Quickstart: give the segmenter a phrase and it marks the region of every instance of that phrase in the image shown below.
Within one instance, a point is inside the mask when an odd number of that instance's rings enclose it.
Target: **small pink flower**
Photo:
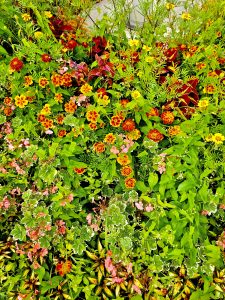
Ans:
[[[144,209],[143,204],[141,201],[139,202],[135,202],[135,206],[140,210],[143,210]]]
[[[0,167],[0,172],[4,174],[8,173],[6,169],[4,167]]]
[[[132,263],[130,262],[127,266],[127,270],[128,274],[131,274],[132,272]]]
[[[202,210],[201,213],[201,215],[206,216],[212,214],[210,212],[206,210]]]
[[[86,218],[88,225],[91,225],[92,223],[92,215],[89,213]]]
[[[45,135],[46,134],[50,135],[53,134],[53,131],[49,129],[45,131]]]
[[[150,212],[154,210],[153,206],[151,205],[153,204],[148,204],[145,208],[146,213],[147,212]]]
[[[110,150],[110,152],[117,155],[120,151],[114,146],[112,146]]]
[[[141,295],[141,291],[139,287],[137,285],[133,284],[132,287],[135,292]]]
[[[68,195],[67,198],[69,202],[73,201],[74,196],[73,195],[72,193]]]
[[[10,206],[10,202],[8,198],[4,198],[6,199],[3,199],[3,204],[5,209],[8,209]]]
[[[67,73],[68,67],[64,67],[66,66],[62,67],[61,67],[59,71],[59,72],[61,75],[65,73],[66,71]]]
[[[164,162],[160,162],[162,163],[158,164],[158,170],[160,174],[162,174],[166,172],[166,164]]]
[[[47,255],[48,254],[48,250],[46,248],[42,248],[40,253],[40,257],[43,257]]]
[[[90,226],[96,233],[99,229],[99,228],[98,224],[91,224]]]
[[[113,277],[112,279],[112,283],[122,284],[120,283],[124,282],[124,279],[119,277]]]
[[[39,269],[41,267],[39,263],[36,261],[35,262],[34,260],[33,265],[34,270]]]

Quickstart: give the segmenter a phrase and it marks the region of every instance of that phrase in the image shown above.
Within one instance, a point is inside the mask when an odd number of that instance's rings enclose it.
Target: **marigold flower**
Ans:
[[[11,107],[6,107],[5,106],[4,111],[5,116],[9,116],[12,115],[13,111]]]
[[[61,80],[61,84],[67,87],[73,86],[72,85],[72,78],[71,74],[67,73],[64,73],[61,78],[62,82]]]
[[[34,33],[34,37],[37,39],[43,38],[41,37],[44,35],[41,31],[37,31]]]
[[[112,117],[110,121],[111,126],[115,127],[119,127],[122,121],[120,117],[117,115],[116,116],[112,116]]]
[[[33,84],[33,80],[32,76],[25,76],[24,79],[25,83],[24,84],[25,87],[27,87]]]
[[[151,56],[147,56],[145,59],[146,62],[151,63],[155,60],[155,58]]]
[[[77,107],[77,106],[74,102],[70,100],[68,103],[66,103],[64,107],[66,112],[70,113],[74,113],[76,111]]]
[[[74,168],[74,170],[73,168],[74,172],[80,175],[84,173],[85,171],[86,173],[86,168]]]
[[[126,188],[127,188],[131,189],[135,187],[136,183],[136,179],[132,178],[126,178],[125,180],[125,184]]]
[[[87,112],[86,115],[87,120],[93,123],[97,122],[97,120],[99,117],[99,113],[95,110],[91,110]]]
[[[42,123],[41,121],[42,125],[46,128],[45,129],[53,128],[53,120],[52,120],[45,118],[45,119]]]
[[[77,46],[77,42],[73,39],[72,39],[66,43],[66,47],[71,50],[72,50]]]
[[[95,151],[98,153],[101,153],[105,151],[105,144],[102,142],[96,142],[93,146]]]
[[[62,86],[62,75],[58,74],[55,74],[51,76],[51,80],[54,86],[59,87],[61,84]]]
[[[196,67],[199,71],[200,70],[206,67],[206,64],[204,63],[196,63]]]
[[[93,89],[92,86],[91,86],[87,83],[85,83],[85,84],[81,86],[80,91],[81,93],[85,95],[86,94],[90,93],[92,90]]]
[[[57,122],[60,126],[61,125],[63,124],[64,116],[61,114],[60,113],[57,117]]]
[[[181,18],[184,20],[190,20],[192,18],[190,14],[188,12],[184,12],[183,14],[182,12]]]
[[[44,14],[46,18],[51,18],[53,16],[51,12],[49,11],[44,11]]]
[[[221,133],[218,133],[214,134],[211,138],[211,142],[212,140],[215,144],[219,145],[217,144],[222,144],[225,139],[225,135],[224,137]]]
[[[29,22],[27,21],[31,20],[31,16],[29,14],[25,13],[21,15],[23,20],[26,22]]]
[[[15,59],[12,59],[10,63],[10,67],[12,71],[19,71],[23,68],[23,64],[24,65],[22,61],[17,58],[13,58]]]
[[[169,135],[171,136],[175,136],[179,134],[180,132],[181,134],[181,130],[179,125],[175,125],[175,126],[170,127],[168,130]]]
[[[172,3],[168,3],[170,2],[166,3],[166,8],[167,10],[171,10],[175,8],[175,5]]]
[[[138,41],[140,40],[132,39],[128,41],[129,46],[134,47],[138,47],[140,42]]]
[[[4,102],[4,104],[8,106],[11,105],[12,101],[12,98],[10,97],[5,97]]]
[[[43,88],[47,87],[45,86],[49,84],[49,80],[48,82],[47,78],[43,77],[39,79],[39,86]]]
[[[120,102],[121,106],[125,108],[126,106],[129,102],[129,100],[127,99],[121,99]]]
[[[129,165],[127,166],[123,166],[121,170],[121,175],[126,177],[132,174],[133,170]]]
[[[88,124],[89,128],[92,130],[97,130],[98,128],[97,124],[96,123],[92,123],[92,122]]]
[[[102,96],[104,97],[98,98],[97,103],[98,101],[98,104],[105,106],[107,106],[110,102],[110,100],[108,96],[106,95]]]
[[[41,60],[44,62],[50,62],[52,59],[50,55],[48,54],[42,54],[41,56]]]
[[[202,109],[203,109],[207,108],[209,104],[209,100],[207,99],[203,99],[198,102],[198,107]]]
[[[131,93],[132,98],[136,99],[135,100],[141,97],[141,95],[139,91],[136,90]]]
[[[63,101],[63,95],[60,93],[56,93],[54,98],[58,103],[62,103]]]
[[[128,155],[124,153],[120,153],[117,158],[117,161],[120,165],[125,166],[129,164],[130,164],[131,160],[130,160]]]
[[[97,94],[98,98],[102,98],[103,96],[107,95],[107,92],[105,88],[100,88],[97,90]]]
[[[58,275],[63,276],[71,271],[72,266],[72,262],[68,260],[64,261],[66,262],[59,262],[56,266],[56,271],[60,274]]]
[[[51,114],[51,109],[49,104],[45,104],[40,113],[42,115],[47,115]]]
[[[28,100],[27,100],[25,95],[19,95],[21,96],[16,96],[15,99],[15,105],[21,108],[23,108],[28,104]]]
[[[139,129],[135,129],[131,131],[126,134],[127,138],[131,140],[137,140],[141,137],[141,133]]]
[[[142,49],[146,51],[150,51],[152,48],[146,45],[143,45]]]
[[[160,133],[157,129],[153,129],[149,131],[147,135],[147,137],[155,142],[160,142],[162,139],[163,141],[164,135]]]
[[[174,121],[174,115],[173,113],[169,111],[166,111],[162,113],[160,117],[164,125],[165,124],[172,124]]]
[[[37,121],[42,123],[42,122],[46,120],[46,119],[45,115],[39,114],[38,115]]]
[[[149,112],[146,113],[146,115],[149,119],[149,117],[159,116],[159,110],[156,108],[151,108]]]
[[[66,136],[67,133],[66,130],[62,129],[58,131],[58,137],[62,137]]]
[[[116,139],[115,135],[112,133],[110,133],[105,136],[104,141],[105,142],[109,144],[114,144],[114,143]]]
[[[203,92],[205,93],[212,94],[216,92],[216,89],[214,85],[210,84],[208,85],[205,87],[204,86]]]
[[[124,121],[122,125],[123,130],[126,131],[131,131],[135,129],[135,123],[132,119],[128,119]]]

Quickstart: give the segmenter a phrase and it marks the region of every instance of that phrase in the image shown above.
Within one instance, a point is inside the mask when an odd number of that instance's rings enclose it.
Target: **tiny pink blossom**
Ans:
[[[89,213],[86,218],[88,225],[91,225],[92,223],[92,215]]]
[[[96,233],[99,229],[99,228],[98,224],[91,224],[90,226]]]
[[[122,284],[120,283],[124,282],[124,279],[119,277],[113,277],[112,279],[112,283]]]
[[[48,249],[44,248],[42,248],[40,253],[40,257],[43,257],[47,255],[48,253]]]
[[[139,202],[135,202],[135,206],[140,210],[143,210],[144,209],[143,204],[141,201]]]
[[[45,131],[45,135],[46,134],[50,135],[53,134],[53,131],[49,129]]]
[[[212,214],[210,212],[206,210],[202,210],[201,213],[201,215],[206,216]]]
[[[130,262],[127,266],[127,270],[128,274],[131,274],[132,272],[132,263]]]
[[[68,195],[67,198],[70,203],[72,201],[74,197],[72,193]]]
[[[150,212],[154,210],[153,206],[151,205],[153,204],[148,204],[145,208],[146,213],[147,212]]]
[[[7,172],[7,171],[4,167],[0,167],[0,172],[4,174],[8,173]]]
[[[110,150],[110,152],[117,155],[120,151],[114,146],[112,146]]]

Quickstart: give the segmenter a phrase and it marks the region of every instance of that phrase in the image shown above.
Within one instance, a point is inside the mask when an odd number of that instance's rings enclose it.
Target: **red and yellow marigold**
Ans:
[[[60,87],[58,86],[62,85],[62,75],[58,74],[54,74],[51,76],[51,80],[53,84],[55,87]]]
[[[28,101],[25,95],[19,95],[21,96],[16,96],[15,99],[15,105],[19,107],[20,108],[24,108],[28,103]]]
[[[10,65],[10,69],[13,71],[17,71],[17,72],[21,70],[22,69],[24,64],[23,63],[22,61],[17,58],[15,58],[11,60]]]
[[[42,122],[41,123],[45,128],[46,129],[54,128],[53,127],[53,120],[45,118],[46,119]]]
[[[120,171],[122,176],[127,177],[131,175],[133,171],[133,170],[128,164],[127,166],[123,166],[121,169],[121,171]]]
[[[123,108],[125,108],[128,103],[131,102],[127,99],[122,99],[121,98],[120,103]]]
[[[91,110],[86,113],[86,117],[89,122],[93,122],[93,123],[97,122],[97,120],[99,117],[99,113],[95,110]]]
[[[78,174],[79,175],[83,174],[86,170],[86,168],[74,168],[74,170],[73,168],[74,172]]]
[[[159,110],[156,108],[151,108],[149,112],[146,113],[147,117],[149,118],[150,117],[159,116]]]
[[[116,139],[115,135],[112,133],[110,133],[105,136],[104,141],[105,142],[109,144],[114,144],[114,143]]]
[[[179,125],[177,125],[170,127],[168,130],[168,134],[171,136],[175,136],[179,134],[180,132],[181,134],[181,130]]]
[[[56,93],[54,99],[57,101],[55,102],[62,103],[63,101],[63,95],[60,93]]]
[[[45,104],[41,111],[40,112],[41,115],[50,115],[51,113],[51,108],[49,104]]]
[[[208,85],[204,87],[203,92],[208,94],[212,94],[216,92],[216,87],[214,85],[210,84],[208,84]]]
[[[160,117],[163,123],[163,124],[167,124],[168,125],[173,123],[175,118],[174,119],[174,115],[173,112],[167,111],[166,111],[162,113]]]
[[[103,153],[105,150],[105,144],[102,142],[97,142],[93,145],[94,151],[96,151],[98,153]]]
[[[4,100],[4,104],[8,106],[12,104],[12,98],[10,97],[5,97]]]
[[[126,131],[131,131],[135,129],[135,123],[132,119],[128,119],[124,121],[122,125],[123,130]]]
[[[56,271],[60,274],[58,275],[63,276],[70,272],[72,267],[72,262],[68,260],[64,261],[66,262],[59,262],[56,266]]]
[[[164,135],[163,134],[158,131],[160,130],[154,129],[153,129],[149,131],[147,135],[148,138],[155,142],[159,142],[164,139]]]
[[[64,115],[60,114],[58,116],[57,114],[56,120],[57,118],[57,123],[60,125],[62,125],[64,120]]]
[[[24,86],[27,87],[33,84],[33,80],[32,76],[25,76],[24,79]]]
[[[90,93],[92,90],[93,89],[92,86],[91,86],[87,83],[85,83],[85,84],[81,86],[80,91],[81,93],[85,95],[86,94]]]
[[[137,140],[141,137],[141,133],[139,129],[135,129],[131,131],[126,134],[127,138],[131,140]]]
[[[41,56],[41,60],[44,62],[50,62],[52,59],[50,55],[48,54],[42,54]]]
[[[48,79],[44,77],[43,77],[39,79],[39,85],[40,87],[45,88],[49,83]]]
[[[64,107],[66,112],[70,113],[74,113],[76,111],[77,107],[77,106],[74,102],[70,100],[70,101],[66,103]]]
[[[111,126],[115,127],[119,127],[120,126],[122,121],[120,116],[116,115],[114,117],[113,115],[110,121]]]
[[[63,86],[70,87],[72,86],[72,77],[70,73],[66,73],[62,75],[61,79],[61,83]]]
[[[117,161],[120,165],[125,166],[131,163],[131,160],[130,160],[128,155],[125,153],[120,153],[117,158]]]
[[[136,179],[134,178],[126,178],[125,180],[125,184],[126,188],[127,188],[131,189],[135,187],[136,183]]]
[[[97,124],[96,123],[92,123],[92,122],[88,124],[89,128],[94,131],[95,130],[99,129],[98,128]]]
[[[8,116],[12,115],[13,111],[11,107],[5,107],[3,113],[4,111],[5,116]]]

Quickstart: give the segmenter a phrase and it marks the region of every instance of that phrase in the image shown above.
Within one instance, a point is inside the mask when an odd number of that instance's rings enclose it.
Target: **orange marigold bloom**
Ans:
[[[45,119],[42,123],[42,124],[45,128],[46,129],[52,128],[53,126],[53,121],[49,119],[45,118]]]
[[[37,119],[39,123],[40,121],[41,123],[46,120],[46,119],[45,115],[39,114]]]
[[[159,116],[159,110],[156,108],[151,108],[151,110],[150,111],[146,113],[147,117],[150,117]]]
[[[57,117],[57,123],[61,125],[63,124],[64,116],[61,114],[60,113]]]
[[[74,113],[76,111],[77,107],[77,106],[74,102],[70,100],[68,103],[66,103],[64,107],[65,107],[65,111],[69,113]]]
[[[86,170],[86,168],[74,168],[74,170],[73,168],[74,172],[80,175],[84,173]]]
[[[50,62],[52,59],[50,55],[48,54],[42,54],[41,56],[41,60],[44,62]]]
[[[48,115],[51,114],[51,108],[49,104],[45,104],[40,113],[40,114],[44,115]]]
[[[128,119],[124,121],[122,125],[123,130],[126,131],[131,131],[135,129],[135,123],[132,119]]]
[[[135,187],[136,183],[136,179],[132,178],[126,178],[125,180],[125,184],[126,188],[129,188],[130,189]]]
[[[87,94],[91,92],[93,88],[91,88],[93,87],[88,84],[86,82],[85,84],[81,86],[80,91],[82,94]]]
[[[62,86],[62,75],[58,74],[55,74],[51,76],[51,80],[54,86],[59,87],[61,84]]]
[[[26,96],[26,98],[28,101],[28,102],[32,103],[35,98],[35,96]]]
[[[71,74],[67,73],[66,73],[62,75],[62,85],[66,86],[67,87],[71,87],[72,85],[72,78]]]
[[[117,156],[117,161],[120,165],[124,166],[129,164],[131,161],[132,160],[130,160],[128,155],[124,153],[120,153],[118,157]]]
[[[214,86],[211,84],[207,85],[203,90],[204,93],[212,94],[215,93],[216,89],[215,86]]]
[[[126,134],[127,138],[131,140],[137,140],[141,137],[141,133],[139,129],[135,129],[131,131]]]
[[[17,58],[15,58],[11,60],[10,65],[11,70],[15,71],[19,71],[23,68],[23,64],[24,65],[22,61]]]
[[[4,109],[4,113],[6,116],[10,116],[13,112],[12,108],[10,107],[5,107]]]
[[[174,115],[173,113],[169,111],[166,111],[161,114],[161,119],[164,125],[165,124],[172,124],[174,121]]]
[[[92,122],[88,124],[89,128],[92,130],[97,130],[98,128],[96,123],[92,123]]]
[[[122,121],[120,117],[116,115],[117,116],[112,116],[111,121],[110,119],[110,124],[114,127],[119,127]]]
[[[198,62],[200,63],[196,63],[196,67],[199,71],[200,70],[206,67],[206,64],[204,63]]]
[[[71,271],[72,266],[72,262],[68,260],[64,261],[66,262],[59,262],[56,266],[56,271],[60,274],[58,275],[63,276]]]
[[[120,118],[121,122],[124,121],[125,117],[122,111],[121,111],[117,113],[117,116]]]
[[[63,97],[64,96],[60,93],[56,93],[54,98],[57,102],[62,103]]]
[[[112,133],[110,133],[105,136],[104,141],[105,142],[109,144],[114,144],[114,143],[116,139],[115,135]]]
[[[27,87],[33,84],[33,80],[32,76],[25,76],[24,79],[25,83],[24,84],[25,87]]]
[[[121,172],[122,176],[128,177],[126,176],[132,175],[130,174],[134,171],[133,170],[129,165],[127,166],[123,166],[121,170]]]
[[[15,105],[21,108],[23,108],[28,104],[28,100],[27,100],[25,95],[20,95],[22,96],[16,96],[15,99]]]
[[[9,104],[10,106],[12,102],[12,98],[10,97],[5,97],[4,102],[4,104],[9,106]]]
[[[105,151],[105,144],[102,142],[96,142],[93,146],[95,151],[98,153],[101,153]]]
[[[62,137],[66,136],[67,133],[66,130],[62,129],[58,131],[58,137]]]
[[[121,106],[125,108],[126,106],[129,102],[129,100],[127,99],[121,99],[120,102]]]
[[[96,122],[99,116],[99,113],[95,110],[91,110],[87,112],[86,115],[87,120],[94,123]]]
[[[43,88],[47,87],[45,86],[49,84],[49,80],[48,82],[47,78],[43,77],[39,79],[39,86]]]
[[[181,131],[180,126],[176,125],[174,126],[173,126],[168,129],[168,132],[170,136],[174,136],[180,133]]]
[[[149,131],[147,135],[147,137],[155,142],[159,142],[159,141],[163,140],[164,136],[164,135],[160,133],[157,129],[153,129]]]

